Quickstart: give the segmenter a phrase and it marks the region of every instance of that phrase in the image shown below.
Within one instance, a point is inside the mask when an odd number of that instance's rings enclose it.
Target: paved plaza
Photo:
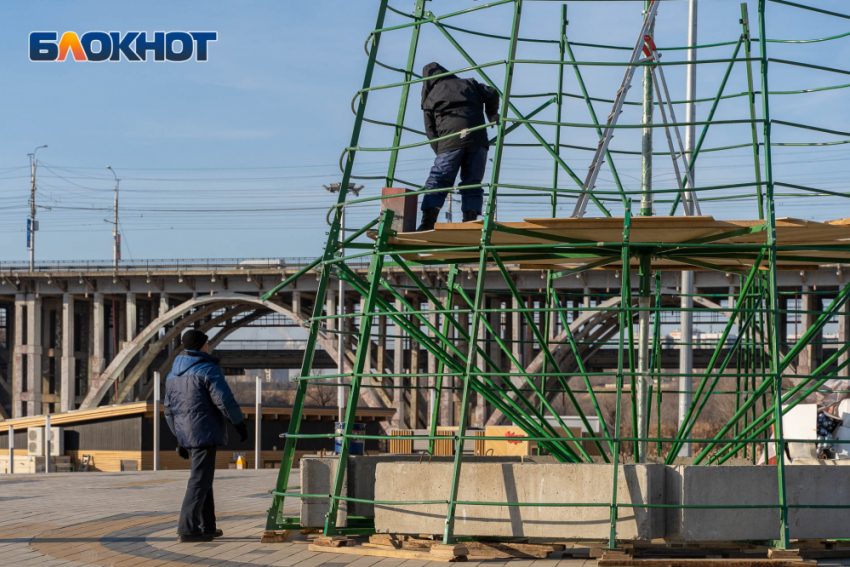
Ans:
[[[310,551],[304,535],[294,532],[286,543],[260,544],[270,499],[268,492],[276,482],[276,470],[218,470],[215,482],[217,515],[225,536],[210,543],[181,544],[176,541],[176,523],[189,471],[52,474],[0,476],[0,567],[76,566],[165,567],[188,565],[231,567],[255,565],[301,567],[435,567],[446,564],[419,560],[346,555]],[[470,567],[483,563],[488,567],[503,567],[507,562],[512,567],[593,567],[596,562],[560,557],[558,551],[546,559],[473,561],[465,563]],[[819,566],[850,565],[850,560],[819,561]],[[287,504],[287,512],[297,515],[299,502],[291,499]],[[291,482],[297,483],[299,475],[295,471]]]
[[[176,523],[189,471],[53,474],[0,476],[0,565],[7,567],[75,566],[168,567],[185,565],[235,567],[250,565],[305,567],[420,567],[446,564],[415,560],[350,556],[309,551],[303,535],[296,533],[285,543],[260,544],[270,499],[267,493],[275,484],[276,470],[218,470],[215,482],[217,517],[225,536],[210,543],[181,544],[176,541]],[[555,558],[539,560],[513,560],[510,567],[583,567],[585,561]],[[296,515],[300,502],[289,500],[286,509]],[[488,567],[500,567],[506,560],[486,561]],[[466,564],[474,567],[478,562],[471,561]],[[297,483],[297,472],[291,482]]]

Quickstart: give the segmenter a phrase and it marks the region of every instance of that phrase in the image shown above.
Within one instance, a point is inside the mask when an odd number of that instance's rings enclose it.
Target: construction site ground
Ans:
[[[48,474],[0,476],[0,565],[7,567],[77,566],[166,567],[185,565],[232,567],[255,565],[302,567],[420,567],[446,564],[418,559],[348,555],[311,550],[305,535],[293,531],[285,543],[260,543],[270,502],[267,492],[275,483],[277,470],[227,470],[218,472],[215,483],[217,517],[225,536],[210,543],[179,544],[176,539],[176,523],[189,471]],[[555,552],[545,559],[496,559],[485,561],[470,560],[465,564],[472,567],[481,563],[494,567],[510,563],[511,567],[591,567],[597,560],[569,557],[569,547],[566,553]],[[818,565],[850,565],[849,558],[820,560]],[[298,500],[287,500],[287,512],[298,515]],[[292,482],[298,482],[297,471],[293,471]]]

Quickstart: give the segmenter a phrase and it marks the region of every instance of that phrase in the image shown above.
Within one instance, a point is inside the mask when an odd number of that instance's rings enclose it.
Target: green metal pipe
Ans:
[[[330,495],[339,497],[345,485],[346,473],[350,444],[350,437],[353,431],[360,393],[361,377],[367,360],[371,355],[371,343],[370,336],[373,318],[368,315],[362,315],[360,323],[360,339],[357,347],[350,386],[348,402],[345,409],[344,428],[345,436],[340,448],[335,477]],[[375,252],[371,259],[367,280],[369,285],[364,312],[368,313],[374,310],[380,286],[380,275],[382,270],[387,241],[393,232],[391,227],[394,214],[393,210],[385,209],[375,245]],[[330,507],[325,520],[324,532],[326,536],[337,534],[337,519],[339,507],[339,500],[331,499]]]
[[[759,148],[758,135],[756,124],[752,122],[751,129],[751,133],[753,141],[753,152],[755,172],[755,177],[757,184],[759,219],[764,219],[764,210],[763,197],[761,189],[761,169],[759,157]],[[748,87],[748,103],[751,119],[756,119],[755,97],[754,90],[752,64],[748,61],[746,64]],[[742,3],[741,8],[743,32],[745,39],[745,55],[747,59],[751,58],[750,31],[747,7],[746,3]]]
[[[469,357],[467,361],[466,376],[462,399],[461,419],[458,425],[458,435],[462,437],[466,434],[470,401],[470,386],[474,358],[471,354],[477,351],[478,331],[482,316],[478,311],[483,305],[488,252],[484,245],[489,245],[495,219],[495,204],[497,192],[495,185],[499,180],[506,122],[515,64],[507,63],[506,71],[500,111],[499,130],[495,147],[493,166],[491,173],[491,182],[481,236],[481,245],[478,275],[474,303],[470,304],[474,310],[470,335]],[[455,543],[454,529],[456,506],[453,502],[457,500],[459,488],[463,451],[457,450],[455,455],[451,486],[443,539],[444,544]],[[517,0],[514,4],[514,12],[508,58],[513,59],[516,54],[522,10],[523,0]]]
[[[406,66],[404,72],[406,81],[410,80],[415,62],[421,27],[420,21],[424,13],[426,0],[416,0],[414,15],[415,20],[412,33]],[[410,84],[405,84],[402,88],[392,147],[397,147],[400,145],[403,131],[401,126],[404,124],[410,88]],[[392,187],[395,175],[399,150],[395,149],[391,152],[385,184],[386,187]]]
[[[599,122],[586,88],[579,66],[575,65],[574,69],[579,86],[583,97],[585,101],[590,115],[593,122],[596,126],[597,133],[600,140],[603,138],[603,131],[599,126]],[[611,171],[613,178],[618,190],[621,193],[624,203],[626,198],[622,184],[610,151],[606,150],[605,157]],[[564,30],[564,36],[563,43],[570,60],[575,63],[575,58],[569,42],[566,38]],[[564,66],[560,64],[559,69],[562,74]],[[561,122],[560,112],[557,118],[557,122]],[[559,93],[563,90],[559,83]],[[560,132],[560,125],[556,131]],[[563,50],[562,57],[561,61],[563,61]]]
[[[738,59],[738,54],[745,37],[741,35],[735,47],[732,58],[729,62],[714,101],[708,115],[708,118],[689,160],[688,161],[689,169],[693,170],[694,164],[699,156],[701,149],[713,119],[732,70],[736,61],[744,61],[748,63],[752,58]],[[681,194],[674,199],[674,203],[670,213],[671,216],[675,215],[675,211],[681,196]],[[752,116],[748,123],[753,124],[756,117]],[[687,185],[692,185],[689,179]],[[718,124],[723,123],[720,121],[715,123]]]
[[[677,438],[684,439],[684,433],[688,426],[699,398],[704,390],[708,379],[719,356],[721,351],[720,345],[724,345],[737,316],[742,310],[733,309],[732,313],[718,343],[718,347],[713,353],[701,382],[684,418],[677,434]],[[762,251],[749,273],[746,280],[741,286],[737,301],[740,302],[747,296],[753,283],[762,259],[764,255],[764,251]],[[678,443],[672,447],[665,464],[670,465],[677,456],[679,451],[684,443]]]
[[[615,450],[613,456],[613,465],[612,497],[610,511],[609,549],[616,549],[616,527],[618,512],[617,500],[618,486],[618,471],[620,448],[620,436],[621,406],[623,382],[624,356],[624,334],[622,330],[627,323],[631,324],[631,318],[627,319],[627,312],[624,305],[631,303],[630,288],[625,285],[629,270],[624,270],[624,282],[621,286],[621,301],[618,313],[620,333],[619,337],[618,360],[616,382],[616,395],[614,427],[614,440]],[[629,265],[630,256],[629,247],[629,238],[631,210],[631,200],[628,200],[624,213],[623,245],[621,258],[624,265]]]

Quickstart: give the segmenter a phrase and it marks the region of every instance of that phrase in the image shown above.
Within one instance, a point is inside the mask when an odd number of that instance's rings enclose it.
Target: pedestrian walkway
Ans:
[[[297,533],[285,543],[260,544],[260,537],[264,530],[267,509],[271,502],[267,492],[275,483],[277,470],[217,470],[215,485],[217,514],[224,537],[209,543],[181,544],[176,541],[176,523],[189,471],[54,474],[0,476],[0,567],[80,567],[84,566],[157,567],[197,566],[244,567],[251,565],[298,567],[443,567],[445,563],[365,556],[361,557],[310,551],[303,535]],[[483,567],[541,567],[593,567],[595,562],[558,557],[556,553],[546,560],[491,560]],[[288,500],[285,510],[297,516],[300,504],[297,500]],[[848,565],[848,561],[820,561],[820,567]],[[481,562],[469,561],[467,567],[475,567]],[[298,483],[296,472],[290,482]]]
[[[260,544],[270,501],[267,492],[276,482],[276,470],[217,470],[215,485],[217,514],[224,537],[209,543],[181,544],[176,541],[176,523],[189,471],[54,474],[0,476],[0,564],[4,567],[100,566],[141,567],[173,567],[186,565],[232,567],[256,565],[302,567],[424,567],[429,562],[375,557],[358,557],[309,551],[303,535],[297,534],[285,543]],[[583,567],[584,561],[561,560],[556,558],[536,561],[512,561],[512,567]],[[300,504],[297,500],[289,500],[286,511],[297,516]],[[488,562],[488,566],[501,567],[505,560]],[[291,482],[298,483],[297,473]]]

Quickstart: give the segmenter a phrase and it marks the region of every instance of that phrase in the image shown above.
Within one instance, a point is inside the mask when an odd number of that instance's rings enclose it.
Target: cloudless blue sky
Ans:
[[[105,167],[110,164],[121,178],[121,221],[125,259],[317,256],[324,245],[327,209],[335,200],[320,187],[340,179],[337,163],[352,134],[351,100],[362,83],[366,60],[363,45],[376,20],[377,0],[127,2],[104,1],[28,2],[14,0],[0,7],[0,64],[4,70],[0,126],[0,261],[24,260],[29,174],[27,153],[43,143],[50,147],[39,151],[37,260],[111,259],[112,177]],[[28,61],[28,34],[32,31],[217,31],[220,39],[210,46],[209,62],[163,63],[39,63]],[[569,2],[570,41],[633,46],[641,21],[641,2]],[[848,151],[841,145],[821,148],[775,147],[776,180],[844,192]],[[821,93],[771,97],[772,118],[849,131],[846,88]],[[850,22],[768,3],[770,39],[809,39],[848,33]],[[753,181],[752,148],[731,151],[705,154],[697,164],[698,185]],[[700,0],[700,43],[736,41],[741,33],[739,1]],[[553,162],[542,148],[510,148],[502,165],[504,182],[551,185]],[[769,44],[769,56],[847,69],[849,38],[805,45]],[[773,63],[770,90],[790,90],[846,84],[846,76]],[[558,38],[559,2],[526,2],[522,31],[524,37]],[[843,200],[779,198],[779,215],[821,219],[847,217]],[[658,46],[686,44],[687,1],[673,1],[662,4],[656,34]],[[434,59],[455,70],[468,65],[431,25],[424,29],[415,70]],[[514,94],[554,93],[558,67],[549,65],[516,70]],[[502,6],[444,22],[494,34],[509,33],[510,6]],[[612,99],[624,68],[582,67],[591,96]],[[398,178],[423,184],[434,155],[427,147],[402,152]],[[454,33],[478,63],[505,60],[508,51],[505,42]],[[549,215],[545,200],[529,198],[501,201],[500,221]],[[405,65],[410,29],[385,34],[379,58],[390,66]],[[749,125],[714,127],[705,139],[707,148],[751,142]],[[398,89],[375,92],[366,115],[377,120],[393,120],[398,111]],[[720,201],[703,205],[703,212],[723,218],[756,218],[753,202]],[[834,142],[847,137],[775,126],[774,142]],[[699,97],[715,96],[726,65],[700,67]],[[615,159],[627,190],[639,189],[640,161],[631,155]],[[387,153],[360,152],[357,170],[363,176],[384,174]],[[716,120],[749,118],[746,97],[721,102]],[[386,147],[392,142],[390,129],[367,124],[360,147]],[[575,47],[578,60],[626,60],[628,52]],[[557,45],[522,44],[519,58],[557,59]],[[674,187],[669,157],[657,156],[654,180],[657,188]],[[565,99],[563,119],[572,122],[590,122],[582,100]],[[563,157],[582,179],[592,156],[588,152],[566,149]],[[595,146],[593,130],[562,130],[562,143]],[[674,99],[684,97],[684,67],[667,67],[667,77]],[[418,85],[412,88],[406,125],[422,129]],[[481,4],[464,0],[434,0],[427,6],[437,14]],[[746,89],[746,67],[736,64],[725,93],[740,93]],[[618,133],[612,148],[639,151],[639,131]],[[375,203],[350,211],[351,225],[363,224],[378,214]],[[700,58],[729,59],[733,45],[700,51]],[[842,0],[800,1],[832,10],[850,12]],[[547,100],[543,98],[516,99],[515,104],[525,113]],[[373,84],[395,83],[401,76],[380,68]],[[565,92],[579,93],[573,69],[565,69]],[[501,88],[504,69],[499,65],[485,70]],[[378,195],[382,181],[367,180],[364,195]],[[629,107],[621,121],[638,122],[640,107]],[[510,136],[515,143],[533,141],[522,127]],[[607,171],[597,187],[601,190],[615,189]],[[598,102],[595,112],[604,121],[611,105]],[[399,10],[412,11],[413,0],[391,2]],[[667,145],[662,130],[656,130],[655,150]],[[756,37],[756,1],[747,2]],[[670,51],[663,60],[682,60],[684,51]],[[704,120],[711,104],[701,103],[697,117]],[[559,187],[576,187],[562,171]],[[628,100],[640,99],[639,78]],[[555,128],[540,127],[541,133],[551,141]],[[408,21],[391,14],[387,26]],[[407,133],[403,141],[410,144],[423,138]],[[554,120],[552,107],[537,118]],[[658,214],[667,214],[670,205],[657,205]],[[562,215],[568,215],[573,205],[565,201]]]

